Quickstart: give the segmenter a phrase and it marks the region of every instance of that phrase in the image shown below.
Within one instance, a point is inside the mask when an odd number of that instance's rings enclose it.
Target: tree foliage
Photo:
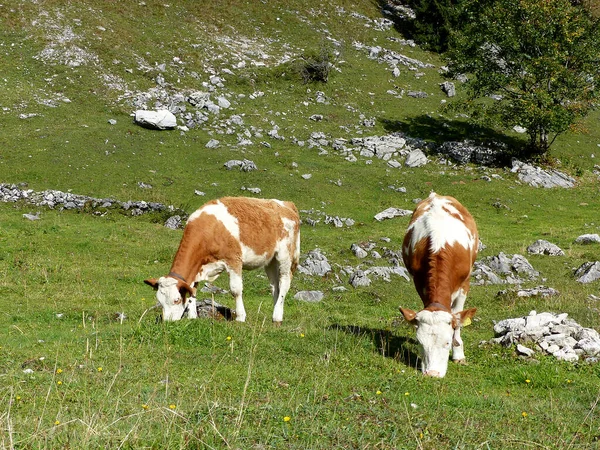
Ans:
[[[592,16],[587,9],[568,0],[466,0],[464,12],[467,22],[453,33],[448,53],[449,75],[466,74],[469,96],[460,106],[470,110],[474,118],[484,119],[508,129],[518,125],[527,129],[531,151],[542,154],[546,152],[557,136],[566,131],[594,107],[600,92],[600,21]]]
[[[448,42],[451,31],[460,23],[459,6],[465,0],[415,0],[412,3],[412,8],[416,16],[410,28],[410,35],[421,45],[425,48],[440,53],[445,52],[448,48]]]

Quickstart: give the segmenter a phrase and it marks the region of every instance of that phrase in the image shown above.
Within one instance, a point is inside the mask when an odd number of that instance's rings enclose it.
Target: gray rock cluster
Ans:
[[[141,215],[147,213],[168,210],[185,216],[185,212],[179,211],[172,206],[167,206],[161,203],[141,201],[129,201],[123,202],[108,198],[103,199],[54,190],[47,190],[39,192],[12,184],[0,184],[0,201],[5,202],[17,202],[22,201],[40,207],[46,207],[52,209],[57,208],[69,210],[80,210],[86,208],[97,211],[109,209],[121,209],[133,216]]]
[[[559,293],[556,289],[544,286],[536,286],[538,287],[523,289],[509,289],[503,290],[497,293],[497,297],[505,297],[513,295],[523,298],[537,297],[544,298],[554,297],[559,295]]]
[[[548,312],[538,313],[531,311],[528,316],[503,320],[495,324],[494,329],[496,337],[491,341],[507,347],[516,344],[525,346],[519,351],[532,357],[536,351],[552,355],[560,360],[569,361],[577,361],[582,359],[588,362],[597,362],[600,356],[600,334],[592,328],[585,328],[569,318],[567,313],[555,314]]]
[[[505,284],[520,284],[525,281],[538,279],[539,274],[524,256],[516,254],[511,256],[506,255],[501,251],[497,256],[485,257],[475,263],[472,275],[472,285]]]
[[[474,163],[478,165],[489,166],[500,165],[505,161],[506,150],[501,144],[497,144],[499,148],[497,149],[475,144],[474,141],[466,140],[464,141],[449,141],[442,144],[435,149],[436,152],[449,158],[460,164]]]
[[[539,167],[535,167],[529,164],[513,159],[511,172],[516,173],[520,181],[521,181],[534,187],[555,188],[553,187],[571,188],[575,186],[575,179],[559,171],[552,169],[544,170]]]
[[[305,255],[298,268],[300,273],[310,276],[322,276],[331,275],[340,283],[344,283],[343,279],[347,279],[347,282],[354,287],[368,286],[372,283],[372,279],[380,279],[389,283],[392,276],[399,276],[408,281],[410,279],[407,269],[401,265],[401,256],[397,253],[385,247],[378,249],[376,244],[372,242],[351,245],[351,252],[358,258],[362,260],[358,267],[336,265],[337,272],[335,274],[333,269],[326,257],[319,249],[312,250]],[[386,258],[390,266],[379,265],[375,265],[373,261],[379,261]]]
[[[316,249],[308,252],[304,257],[304,261],[299,264],[298,269],[299,272],[309,276],[318,276],[322,277],[327,275],[328,273],[332,272],[332,268],[328,261],[327,257],[321,253],[321,249]]]

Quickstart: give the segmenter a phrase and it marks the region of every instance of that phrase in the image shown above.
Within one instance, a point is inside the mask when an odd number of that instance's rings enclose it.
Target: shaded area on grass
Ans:
[[[332,324],[329,328],[333,330],[337,330],[355,336],[365,336],[370,338],[379,353],[386,357],[392,358],[401,362],[407,366],[413,368],[418,368],[418,354],[412,350],[418,345],[415,339],[408,337],[395,335],[391,330],[376,329],[354,325],[348,325]]]
[[[517,136],[509,136],[488,127],[478,126],[463,120],[449,120],[445,118],[437,118],[424,114],[403,120],[399,119],[378,118],[388,133],[400,132],[412,138],[419,138],[438,146],[450,141],[456,141],[471,140],[477,143],[496,148],[504,147],[502,160],[502,164],[509,164],[512,157],[518,157],[527,158],[531,156],[526,149],[526,141]]]

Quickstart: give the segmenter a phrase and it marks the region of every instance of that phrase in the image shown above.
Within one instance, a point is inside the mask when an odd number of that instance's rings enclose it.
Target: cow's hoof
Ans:
[[[281,327],[282,323],[282,321],[273,321],[273,326],[277,328]]]
[[[454,360],[453,359],[454,363],[461,365],[467,365],[466,359],[459,359],[458,360]]]

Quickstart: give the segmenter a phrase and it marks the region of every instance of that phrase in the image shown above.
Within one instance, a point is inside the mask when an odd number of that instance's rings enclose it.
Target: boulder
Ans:
[[[575,243],[580,244],[587,244],[600,243],[600,235],[596,234],[583,234],[585,235],[581,235],[576,238]]]
[[[600,279],[600,261],[596,261],[594,262],[587,262],[581,265],[575,272],[576,277],[578,282],[586,284]]]
[[[321,291],[299,291],[294,295],[294,299],[305,302],[313,303],[317,303],[321,301],[324,297],[324,293]]]
[[[423,151],[419,149],[414,150],[410,151],[405,160],[404,165],[408,167],[420,167],[424,165],[428,162],[427,156],[423,152]]]
[[[170,129],[177,127],[177,120],[173,113],[167,110],[147,111],[149,110],[136,110],[134,116],[135,123],[146,128],[159,130]]]
[[[549,242],[541,239],[536,241],[527,248],[528,253],[533,254],[545,255],[554,256],[565,256],[565,252],[556,245]]]
[[[393,207],[390,207],[374,216],[375,220],[380,221],[387,219],[391,219],[397,217],[402,217],[412,215],[412,210],[406,210]]]

